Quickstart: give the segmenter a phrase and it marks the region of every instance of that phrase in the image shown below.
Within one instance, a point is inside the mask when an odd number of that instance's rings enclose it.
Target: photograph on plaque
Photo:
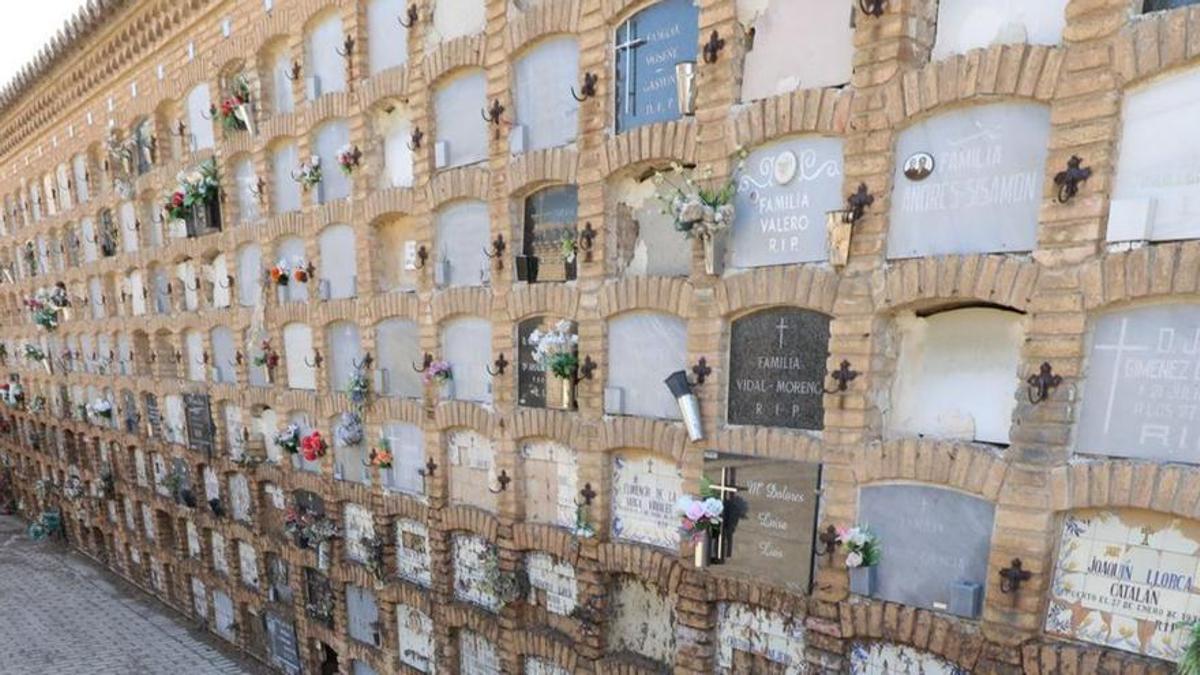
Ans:
[[[757,311],[734,320],[731,325],[728,391],[728,423],[815,430],[823,429],[824,378],[826,374],[831,320],[826,314],[793,307],[777,307]]]
[[[1070,512],[1064,518],[1061,541],[1055,561],[1044,630],[1048,633],[1162,659],[1178,661],[1189,643],[1190,625],[1200,619],[1200,590],[1196,586],[1196,576],[1200,566],[1200,522],[1154,511],[1135,509],[1093,509]]]
[[[821,464],[710,452],[705,453],[703,473],[705,490],[725,504],[722,529],[712,542],[710,550],[710,570],[714,573],[767,582],[797,593],[809,593],[811,582],[821,476]]]

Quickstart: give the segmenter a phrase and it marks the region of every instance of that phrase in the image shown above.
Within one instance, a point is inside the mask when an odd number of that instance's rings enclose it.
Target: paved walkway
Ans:
[[[0,656],[0,671],[7,675],[146,675],[167,674],[210,675],[261,672],[259,668],[230,657],[214,646],[215,639],[186,626],[182,618],[142,593],[133,589],[79,554],[66,551],[62,545],[28,540],[22,520],[0,515]]]

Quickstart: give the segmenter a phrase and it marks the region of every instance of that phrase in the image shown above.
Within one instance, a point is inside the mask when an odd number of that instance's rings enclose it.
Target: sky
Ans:
[[[86,0],[36,0],[21,2],[19,10],[8,12],[6,18],[0,22],[0,88],[6,87],[20,69],[36,55],[42,47],[80,7],[86,4]]]

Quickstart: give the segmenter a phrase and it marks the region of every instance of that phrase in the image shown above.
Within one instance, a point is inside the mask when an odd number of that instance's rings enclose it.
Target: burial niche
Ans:
[[[694,0],[660,0],[633,15],[617,28],[614,38],[614,67],[616,130],[622,132],[647,124],[674,120],[681,116],[677,93],[677,64],[691,62],[694,68],[699,40],[699,11]]]
[[[955,54],[962,54],[974,49],[1006,44],[1026,44],[1054,45],[1060,42],[1066,21],[1066,0],[1011,0],[1001,3],[981,3],[974,0],[939,0],[936,35],[931,59],[941,60]]]
[[[680,415],[678,404],[663,381],[673,372],[686,369],[687,351],[687,326],[684,320],[674,315],[658,312],[637,310],[624,313],[610,319],[608,325],[607,380],[605,390],[605,412],[609,414],[637,415],[665,419],[679,419]]]
[[[830,333],[830,318],[818,312],[792,307],[777,307],[757,311],[734,320],[731,325],[728,391],[728,420],[730,424],[748,424],[814,430],[823,430],[823,409],[826,366]]]
[[[854,28],[845,4],[820,0],[789,0],[784,2],[738,3],[738,18],[744,27],[753,31],[742,69],[742,101],[751,101],[789,93],[799,89],[810,89],[842,85],[850,80],[854,50]]]

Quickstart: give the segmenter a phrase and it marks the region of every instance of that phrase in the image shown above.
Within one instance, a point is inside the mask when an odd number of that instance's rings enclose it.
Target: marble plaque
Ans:
[[[359,562],[366,562],[368,555],[368,551],[362,539],[374,537],[374,528],[372,512],[368,508],[352,503],[347,503],[344,508],[344,525],[343,523],[345,551],[347,559]]]
[[[892,259],[936,255],[1030,251],[1035,247],[1037,220],[1042,198],[1051,117],[1047,106],[1025,103],[999,103],[955,109],[918,123],[900,133],[896,149],[887,256]]]
[[[724,528],[717,541],[722,559],[710,568],[713,572],[779,585],[794,593],[807,594],[810,589],[822,465],[708,452],[705,457],[704,476],[719,488],[718,493],[727,495]]]
[[[611,617],[608,623],[607,643],[609,651],[614,653],[629,652],[663,664],[672,664],[676,649],[674,605],[672,597],[662,593],[653,585],[636,578],[620,576],[611,593]]]
[[[461,630],[459,637],[460,673],[467,675],[502,675],[498,650],[495,644],[480,634],[467,630]]]
[[[719,673],[747,672],[738,659],[739,653],[752,654],[779,666],[779,671],[785,675],[798,675],[807,671],[807,664],[804,655],[806,641],[803,617],[791,617],[759,607],[738,603],[719,603],[717,613],[717,633],[716,656]]]
[[[1082,454],[1105,455],[1174,462],[1200,463],[1200,355],[1200,304],[1168,304],[1142,307],[1101,315],[1096,319],[1087,360],[1075,451]]]
[[[415,607],[399,603],[395,608],[400,646],[400,662],[422,673],[432,672],[435,652],[432,619]]]
[[[615,56],[616,130],[622,132],[642,125],[676,119],[680,116],[676,90],[676,63],[696,60],[699,38],[699,12],[693,0],[661,0],[632,16],[616,29],[614,47]]]
[[[676,552],[680,539],[680,522],[675,510],[675,504],[682,491],[682,472],[674,462],[644,451],[620,451],[612,455],[612,535],[617,539],[660,547]]]
[[[257,589],[259,585],[259,574],[257,564],[257,555],[256,551],[252,545],[244,541],[238,541],[237,543],[239,558],[239,566],[243,583],[247,586],[251,588]]]
[[[783,140],[760,147],[747,158],[746,167],[739,179],[734,203],[736,211],[730,242],[730,264],[742,268],[828,260],[827,211],[844,208],[843,185],[843,141],[835,138],[806,137]]]
[[[730,366],[728,400],[728,420],[730,424],[747,424],[817,430],[823,429],[824,382],[827,370],[830,318],[824,314],[796,308],[781,307],[762,310],[733,321],[731,328]]]
[[[860,490],[858,523],[867,525],[879,538],[883,553],[878,572],[876,597],[909,605],[939,610],[947,610],[955,583],[974,582],[986,588],[988,581],[988,562],[994,518],[994,505],[982,499],[951,490],[929,486],[898,484],[866,486]]]
[[[575,570],[569,563],[558,561],[548,553],[531,553],[526,556],[526,569],[530,590],[530,602],[544,607],[551,613],[567,616],[575,609],[577,591]]]
[[[494,447],[491,440],[476,431],[465,429],[457,429],[446,433],[447,456],[449,464],[450,501],[454,504],[473,506],[490,511],[495,511],[497,507],[497,497],[488,488],[495,485],[494,468]]]
[[[908,646],[885,642],[853,643],[850,650],[850,674],[855,675],[969,675],[969,671],[932,654]]]
[[[491,611],[496,611],[500,605],[500,600],[486,579],[488,568],[496,564],[497,553],[494,546],[479,536],[463,534],[454,534],[452,541],[454,595],[456,599],[481,606]]]
[[[431,586],[432,580],[428,530],[426,524],[413,520],[400,519],[396,524],[397,573],[400,577],[422,586]]]
[[[268,640],[268,648],[271,664],[289,675],[300,675],[302,668],[298,648],[298,642],[294,624],[272,612],[267,612],[264,616]]]
[[[1200,592],[1196,585],[1196,574],[1200,567],[1200,523],[1157,512],[1133,509],[1104,510],[1092,509],[1066,514],[1052,582],[1045,627],[1047,633],[1177,662],[1188,645],[1191,624],[1200,620]]]

